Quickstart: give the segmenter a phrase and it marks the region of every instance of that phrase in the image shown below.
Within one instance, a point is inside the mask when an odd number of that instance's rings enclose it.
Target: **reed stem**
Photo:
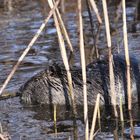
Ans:
[[[3,133],[3,130],[1,122],[0,123],[0,133]]]
[[[59,24],[57,17],[56,12],[54,12],[53,15],[55,23],[55,25],[57,32],[59,44],[61,54],[62,58],[67,74],[68,81],[69,91],[69,95],[71,99],[72,107],[74,122],[74,127],[76,127],[76,114],[77,114],[76,110],[76,106],[74,98],[73,88],[72,83],[72,78],[69,65],[68,62],[67,54],[66,51],[64,42],[63,38]],[[50,8],[53,8],[53,2],[52,0],[48,0],[48,1]],[[75,130],[74,134],[75,132],[74,136],[76,136],[76,132],[77,133]]]
[[[84,115],[85,131],[85,140],[88,140],[89,134],[88,118],[88,107],[87,98],[87,94],[86,79],[86,68],[85,59],[84,44],[83,29],[82,13],[82,9],[81,0],[78,0],[78,9],[79,21],[80,35],[79,39],[80,37],[80,50],[81,60],[82,72],[83,84],[83,88],[84,104]]]
[[[131,110],[129,110],[129,114],[130,122],[130,126],[131,130],[130,137],[131,140],[134,140],[134,130],[133,121],[132,114]]]
[[[61,13],[65,13],[65,0],[61,0],[60,7],[61,5]]]
[[[123,111],[122,100],[122,94],[120,97],[120,117],[122,124],[124,121]]]
[[[102,20],[99,14],[98,9],[94,0],[89,0],[91,5],[91,6],[95,12],[96,15],[99,23],[101,24],[102,22]]]
[[[57,121],[56,116],[56,104],[54,104],[54,130],[57,137],[57,130],[56,119]]]
[[[125,1],[126,0],[122,0],[123,14],[123,32],[124,42],[125,56],[127,68],[127,87],[128,101],[128,110],[131,110],[132,106],[131,108],[132,100],[131,102],[132,99],[131,90],[131,86],[130,71],[130,61],[129,57],[128,42],[127,31],[126,16],[126,9],[125,4],[126,6]]]
[[[98,27],[94,40],[94,45],[96,54],[96,58],[99,58],[99,53],[97,45],[99,40],[99,37],[101,29],[101,24],[99,24]],[[94,48],[92,48],[91,53],[90,59],[91,58],[92,58],[92,57],[94,53]],[[91,60],[92,60],[92,59],[91,59]]]
[[[121,135],[123,139],[124,129],[124,117],[123,112],[122,99],[122,95],[120,95],[120,113],[121,127]]]
[[[100,106],[98,106],[98,121],[99,129],[101,132],[101,117],[100,110]]]
[[[111,102],[113,106],[115,117],[118,117],[118,114],[116,108],[116,100],[115,85],[114,75],[113,66],[113,60],[111,50],[111,39],[110,30],[109,21],[107,7],[106,0],[102,0],[103,5],[103,9],[105,21],[106,33],[107,38],[107,42],[109,53],[109,72],[110,84],[111,98]]]
[[[97,115],[98,111],[100,98],[100,94],[98,94],[97,97],[95,106],[93,116],[91,129],[90,134],[89,140],[93,140],[94,133],[96,122]]]
[[[68,33],[66,29],[63,21],[60,13],[58,8],[56,8],[56,13],[60,24],[60,28],[61,27],[67,42],[69,47],[71,51],[72,52],[73,52],[73,48],[69,37]],[[55,2],[55,0],[52,1]]]
[[[91,33],[92,33],[92,37],[93,37],[93,46],[91,51],[91,54],[90,54],[90,60],[92,61],[92,58],[93,58],[94,52],[96,56],[96,58],[99,58],[98,48],[97,48],[97,44],[96,44],[97,43],[97,39],[99,39],[97,38],[98,35],[97,35],[99,30],[97,32],[96,36],[93,31],[94,31],[94,24],[93,25],[92,14],[91,14],[91,8],[90,8],[89,1],[88,0],[86,0],[87,9],[88,9],[89,20],[90,19]],[[99,29],[99,28],[98,29]]]
[[[0,140],[6,140],[2,134],[0,134]]]

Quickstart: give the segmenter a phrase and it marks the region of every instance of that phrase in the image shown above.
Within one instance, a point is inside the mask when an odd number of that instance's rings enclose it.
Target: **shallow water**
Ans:
[[[12,7],[4,7],[2,4],[0,7],[0,72],[0,80],[1,86],[10,72],[13,66],[16,62],[23,51],[25,49],[47,15],[49,10],[47,3],[43,0],[37,1],[39,0],[21,0],[16,0],[16,2],[13,1]],[[73,135],[72,130],[72,122],[71,113],[65,111],[61,111],[64,109],[59,109],[57,116],[58,122],[57,121],[58,132],[57,137],[54,133],[53,113],[52,108],[48,109],[49,107],[42,108],[38,107],[26,107],[20,103],[19,98],[13,98],[4,101],[0,101],[0,121],[2,124],[3,130],[9,132],[13,140],[22,140],[27,139],[31,140],[60,139],[72,139]],[[20,85],[21,85],[38,72],[45,68],[49,63],[56,62],[62,62],[60,54],[56,32],[53,19],[51,17],[47,26],[43,32],[40,37],[31,49],[5,90],[12,93],[17,91]],[[140,59],[140,25],[138,16],[136,16],[136,1],[127,1],[127,14],[129,51],[139,59]],[[65,4],[65,13],[63,13],[63,18],[71,39],[74,48],[75,54],[73,61],[73,65],[79,65],[80,60],[77,35],[78,27],[76,19],[76,4],[74,0],[67,0]],[[115,46],[113,51],[116,52],[117,50],[116,46],[119,45],[121,53],[124,52],[122,40],[122,22],[121,17],[118,21],[117,26],[115,26],[114,18],[115,16],[115,12],[117,1],[115,3],[109,3],[109,9],[111,25],[113,29],[118,29],[112,37],[113,41],[112,42],[113,46]],[[92,43],[93,39],[90,30],[90,26],[89,22],[88,13],[85,6],[83,11],[84,29],[85,34],[86,58],[86,62],[89,63],[89,54],[91,51]],[[113,131],[117,128],[114,127],[112,131],[112,126],[106,126],[103,120],[103,124],[102,133],[95,139],[114,139]],[[101,34],[99,39],[98,46],[101,54],[105,54],[106,41],[104,27],[102,24],[101,30]],[[78,139],[84,139],[83,135],[84,131],[82,116],[81,114],[77,119],[78,129]],[[140,113],[139,109],[134,106],[133,117],[135,121],[134,123],[137,127],[140,121],[139,117]],[[97,28],[97,20],[93,12],[94,17],[95,31]],[[119,136],[117,137],[121,138],[120,130],[119,132]],[[80,111],[82,115],[82,110],[80,107]],[[125,127],[128,128],[127,122]],[[97,5],[101,6],[101,2]],[[90,114],[90,119],[92,116]]]

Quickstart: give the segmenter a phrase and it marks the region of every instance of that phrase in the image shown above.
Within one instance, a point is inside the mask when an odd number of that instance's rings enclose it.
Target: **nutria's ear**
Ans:
[[[61,65],[60,67],[59,64],[55,63],[52,64],[54,65],[50,65],[48,70],[50,75],[52,74],[53,75],[57,75],[62,73]]]
[[[49,71],[54,72],[54,68],[51,64],[49,67]]]

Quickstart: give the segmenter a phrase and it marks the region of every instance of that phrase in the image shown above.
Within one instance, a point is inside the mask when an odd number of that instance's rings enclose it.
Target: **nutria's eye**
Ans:
[[[87,81],[87,84],[92,84],[91,81]]]

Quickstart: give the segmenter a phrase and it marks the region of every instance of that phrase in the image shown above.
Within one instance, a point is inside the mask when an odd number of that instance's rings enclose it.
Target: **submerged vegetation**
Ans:
[[[47,85],[48,89],[52,81],[48,77],[51,75],[56,74],[57,81],[53,82],[54,89],[62,91],[65,88],[62,83],[59,85],[58,81],[60,82],[61,76],[68,80],[65,80],[68,93],[68,98],[71,103],[71,117],[73,125],[73,136],[68,139],[79,139],[79,131],[78,120],[79,116],[78,107],[78,101],[83,108],[83,113],[82,115],[84,123],[84,126],[82,126],[84,134],[83,135],[85,140],[99,139],[103,134],[101,131],[102,129],[102,120],[109,120],[108,117],[115,122],[116,127],[113,132],[114,138],[119,140],[118,131],[118,125],[120,125],[122,131],[121,136],[123,139],[124,135],[128,138],[134,139],[134,137],[140,137],[140,136],[136,135],[136,132],[140,131],[139,126],[134,126],[134,122],[132,114],[133,110],[132,101],[133,103],[132,97],[134,96],[132,91],[134,86],[139,93],[138,85],[140,80],[139,73],[139,64],[134,63],[136,64],[135,66],[131,65],[131,60],[129,57],[128,40],[126,10],[126,0],[113,1],[117,3],[115,14],[114,23],[111,22],[109,12],[110,14],[110,10],[108,6],[111,2],[106,0],[95,1],[93,0],[84,0],[86,1],[77,0],[75,5],[76,5],[77,12],[75,16],[77,17],[77,26],[78,33],[76,33],[77,37],[75,40],[78,38],[78,49],[75,48],[72,42],[68,31],[64,21],[62,17],[65,17],[65,6],[68,2],[64,0],[42,0],[39,2],[43,4],[46,13],[46,7],[50,10],[47,16],[44,21],[39,28],[32,39],[19,58],[4,82],[1,86],[0,91],[0,99],[4,99],[17,96],[17,94],[5,94],[4,91],[10,81],[17,70],[19,66],[23,61],[27,54],[43,33],[46,29],[48,24],[50,20],[52,20],[56,31],[60,52],[65,71],[60,66],[54,68],[50,73],[45,72],[38,74],[40,79],[34,78],[34,77],[24,85],[29,89],[21,91],[20,95],[28,102],[41,102],[45,99],[49,99],[49,97],[44,98],[45,89]],[[58,138],[59,128],[57,128],[59,123],[57,116],[59,106],[57,102],[52,102],[53,108],[51,106],[51,111],[53,112],[54,136],[56,139]],[[106,83],[107,87],[103,89],[108,92],[108,96],[111,104],[105,104],[105,111],[106,116],[101,119],[103,105],[101,106],[102,93],[98,92],[101,90],[96,90],[98,88],[105,87],[101,85]],[[101,64],[100,60],[104,59],[103,55],[108,59],[102,60],[108,63],[102,68],[101,73],[104,71],[105,75],[109,75],[102,84],[95,79],[103,80],[102,75],[94,73],[98,69],[97,65],[90,67],[94,62],[99,62]],[[71,56],[74,55],[79,58],[81,66],[77,71],[76,69],[76,76],[73,70],[74,66],[71,66]],[[85,4],[87,10],[88,20],[90,24],[90,32],[85,33],[86,28],[85,27],[84,16],[83,12],[85,8]],[[122,47],[121,50],[124,50],[124,57],[123,62],[119,58],[115,59],[113,53],[118,54],[120,49],[120,42],[123,42],[124,49]],[[9,1],[4,0],[3,4],[11,13],[14,9],[14,1],[9,0]],[[140,1],[136,0],[137,5],[136,9],[135,20],[135,24],[131,25],[136,28],[140,13],[139,14]],[[93,104],[88,104],[91,97],[90,94],[94,95],[94,102],[92,108],[92,116],[89,112],[89,106]],[[126,119],[129,120],[127,124],[129,124],[129,132],[125,131],[124,124]],[[101,41],[102,46],[99,46],[99,41],[104,35],[106,40],[107,44]],[[87,46],[91,46],[89,50],[88,58],[88,62],[86,61],[87,55],[85,54]],[[115,36],[116,42],[116,47],[114,47],[112,41],[114,38],[114,34],[118,34]],[[121,30],[124,31],[120,33],[117,30],[118,26],[117,24],[121,25]],[[128,93],[123,96],[121,88],[123,83],[124,92]],[[79,91],[82,96],[80,100],[76,97]],[[86,41],[89,36],[88,34],[92,34],[90,38],[92,38],[91,42]],[[90,86],[94,86],[95,90],[91,91],[89,89]],[[121,76],[120,71],[122,67],[124,70],[124,72]],[[46,77],[49,79],[50,84],[46,83]],[[2,140],[4,139],[1,131],[0,136]],[[119,63],[120,68],[116,67],[116,63]],[[102,54],[101,55],[102,48],[105,48],[106,48]],[[140,102],[140,97],[138,92],[138,102]],[[102,35],[101,30],[107,34]],[[39,83],[45,83],[45,87]],[[96,87],[96,84],[100,84],[100,87]],[[93,74],[88,74],[93,70]],[[40,97],[40,93],[42,97],[40,99],[36,99]],[[75,3],[75,1],[71,1],[70,3]],[[125,99],[125,105],[123,106],[124,101]],[[81,82],[77,84],[78,80]],[[23,96],[25,92],[26,97]],[[126,110],[127,119],[125,115]],[[79,52],[80,56],[76,53]],[[45,74],[51,74],[48,76]],[[121,79],[122,83],[118,79]],[[117,90],[115,89],[117,84]],[[17,2],[19,0],[14,0]],[[86,67],[87,63],[89,65]],[[49,103],[46,101],[47,105]],[[82,106],[81,101],[83,101]],[[39,108],[38,106],[34,108]],[[45,3],[47,6],[44,6]],[[32,86],[30,89],[30,85]],[[75,87],[79,87],[76,89]],[[96,58],[97,60],[93,59]]]

